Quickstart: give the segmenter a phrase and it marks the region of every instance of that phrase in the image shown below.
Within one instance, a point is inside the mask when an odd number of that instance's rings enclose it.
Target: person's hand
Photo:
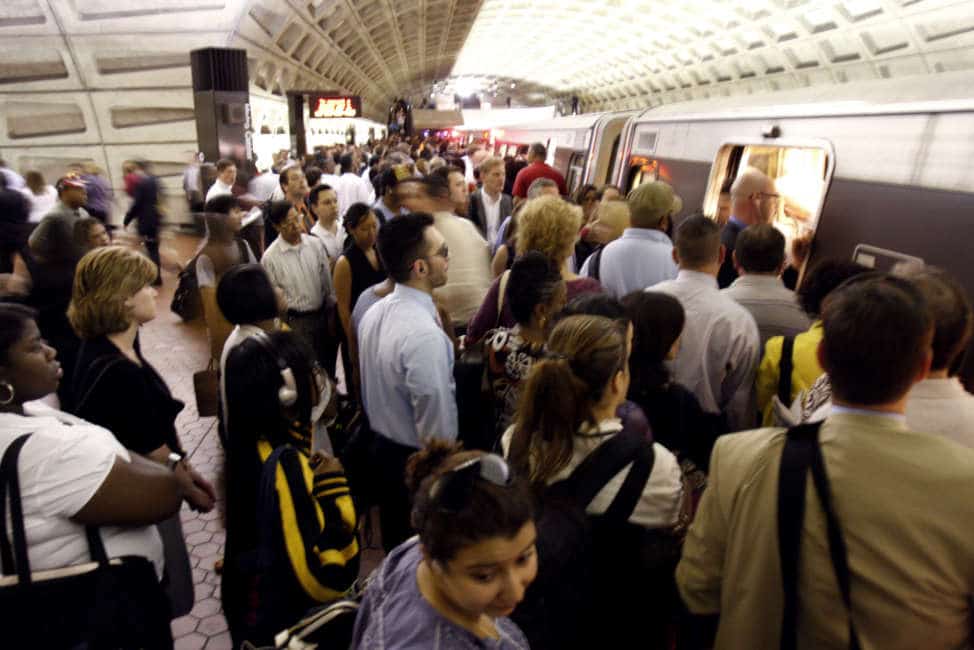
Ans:
[[[319,450],[314,452],[309,460],[309,464],[313,470],[314,476],[338,472],[344,472],[343,467],[339,459],[324,452]]]
[[[185,462],[181,462],[176,465],[174,472],[178,481],[183,488],[184,498],[193,510],[208,512],[212,510],[215,504],[216,496],[213,486]]]

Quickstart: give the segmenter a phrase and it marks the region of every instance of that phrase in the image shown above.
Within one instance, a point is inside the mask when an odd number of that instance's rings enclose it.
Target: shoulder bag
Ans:
[[[17,466],[20,451],[32,434],[24,434],[9,445],[0,464],[0,554],[3,576],[0,580],[0,607],[8,624],[4,626],[4,644],[13,648],[62,648],[66,647],[171,649],[173,645],[170,627],[170,606],[149,560],[139,555],[108,559],[98,528],[87,525],[85,532],[92,561],[60,569],[32,572],[30,568]],[[7,512],[8,496],[10,505],[10,527],[12,531],[12,544],[8,535]]]

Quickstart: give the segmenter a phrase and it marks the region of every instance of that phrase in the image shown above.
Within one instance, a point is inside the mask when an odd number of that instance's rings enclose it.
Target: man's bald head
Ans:
[[[749,167],[738,175],[731,187],[732,215],[746,225],[769,223],[777,213],[779,203],[779,199],[774,181],[758,169]]]

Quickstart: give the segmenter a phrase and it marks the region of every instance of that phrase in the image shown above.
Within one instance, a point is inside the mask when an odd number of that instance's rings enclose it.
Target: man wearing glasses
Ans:
[[[363,317],[359,327],[359,352],[362,402],[371,427],[376,435],[373,463],[373,474],[380,512],[382,544],[387,552],[411,536],[409,495],[403,479],[407,458],[432,438],[456,440],[458,425],[453,374],[454,352],[452,341],[441,328],[432,290],[446,284],[450,250],[443,236],[433,225],[433,219],[429,214],[415,213],[399,217],[384,224],[378,234],[378,252],[395,286],[392,293],[375,304]]]
[[[737,177],[731,187],[731,214],[721,233],[721,243],[725,249],[725,256],[718,274],[718,284],[721,289],[728,287],[738,276],[733,263],[733,253],[739,233],[749,226],[757,224],[771,223],[778,209],[780,198],[773,180],[756,168],[748,167]]]

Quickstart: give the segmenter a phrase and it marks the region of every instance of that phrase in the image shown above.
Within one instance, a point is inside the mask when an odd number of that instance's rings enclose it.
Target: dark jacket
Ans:
[[[721,243],[725,249],[725,258],[719,270],[717,277],[719,288],[724,289],[731,285],[738,276],[733,264],[733,254],[736,244],[736,239],[745,226],[730,219],[723,228],[721,232]]]
[[[483,191],[482,188],[473,192],[470,196],[469,200],[467,217],[477,226],[480,231],[482,236],[487,237],[487,225],[486,212],[482,195]],[[513,210],[513,203],[510,195],[502,193],[500,201],[500,207],[497,226],[499,228],[504,219],[512,214]]]
[[[138,220],[138,233],[145,237],[153,237],[157,236],[161,218],[158,210],[159,190],[158,178],[150,175],[145,175],[138,181],[133,190],[133,202],[126,215],[124,222],[126,226],[133,220]]]

